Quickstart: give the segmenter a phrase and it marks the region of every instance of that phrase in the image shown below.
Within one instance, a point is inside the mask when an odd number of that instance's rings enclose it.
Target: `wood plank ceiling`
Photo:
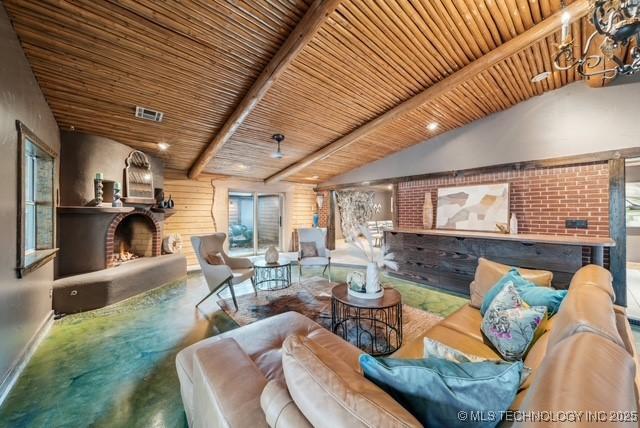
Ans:
[[[160,140],[172,145],[164,156],[168,167],[186,172],[307,10],[311,0],[296,0],[159,2],[151,0],[126,1],[4,0],[33,70],[61,128],[103,135],[154,154]],[[206,172],[264,179],[321,148],[455,72],[538,23],[561,8],[560,0],[344,0],[206,168]],[[553,71],[551,60],[560,34],[543,39],[428,103],[291,177],[293,181],[319,182],[558,87],[576,80],[574,71],[554,72],[551,78],[535,85],[529,79],[544,70]],[[164,111],[166,120],[160,124],[140,121],[132,115],[136,104]],[[270,138],[273,133],[284,133],[284,160],[269,158],[275,147]],[[571,26],[578,52],[588,24],[584,18]],[[432,132],[425,127],[432,121],[440,125]]]

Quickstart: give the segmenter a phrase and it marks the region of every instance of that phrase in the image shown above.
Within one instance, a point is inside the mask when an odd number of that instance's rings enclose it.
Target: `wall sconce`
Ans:
[[[323,206],[324,200],[324,195],[322,194],[318,194],[316,197],[316,201],[318,209],[319,210],[321,210]]]

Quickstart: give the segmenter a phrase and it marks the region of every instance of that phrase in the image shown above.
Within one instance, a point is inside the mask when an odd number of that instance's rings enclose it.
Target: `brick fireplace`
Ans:
[[[114,217],[108,227],[105,242],[105,263],[106,267],[113,267],[127,261],[142,257],[149,257],[161,255],[161,224],[151,212],[142,208],[137,208],[133,211],[128,213],[121,213]]]

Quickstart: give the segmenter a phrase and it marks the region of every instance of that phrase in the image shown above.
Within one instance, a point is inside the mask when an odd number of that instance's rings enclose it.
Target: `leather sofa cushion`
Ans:
[[[287,312],[203,340],[189,346],[178,353],[176,359],[176,367],[180,381],[181,393],[188,420],[191,421],[193,412],[193,385],[194,381],[193,368],[194,355],[197,350],[224,339],[233,338],[247,355],[253,360],[267,380],[275,379],[284,382],[284,377],[282,373],[281,352],[282,343],[289,334],[294,334],[306,336],[316,331],[326,331],[323,327],[299,313],[293,312]]]
[[[450,328],[442,324],[438,324],[425,332],[418,337],[405,344],[397,351],[391,355],[394,358],[410,359],[423,358],[424,352],[424,337],[428,337],[432,339],[454,348],[466,354],[484,358],[498,360],[500,357],[493,348],[474,337]]]
[[[589,332],[575,334],[550,349],[538,371],[533,384],[529,389],[519,409],[524,412],[544,411],[557,415],[562,411],[604,412],[610,418],[609,411],[636,412],[638,407],[634,390],[635,363],[632,357],[621,347],[600,335]],[[513,424],[518,427],[550,427],[561,426],[562,422],[533,422],[529,420]],[[589,422],[584,419],[574,426],[586,427],[600,427],[609,425],[601,422]],[[637,427],[637,422],[627,425]],[[622,423],[610,425],[627,426]]]
[[[470,285],[470,290],[471,306],[477,308],[481,307],[485,295],[512,267],[479,257],[474,279]],[[539,286],[551,286],[553,276],[552,272],[541,270],[534,270],[517,268],[522,277]]]
[[[363,373],[359,362],[359,356],[364,352],[358,348],[342,339],[338,336],[323,328],[311,332],[307,337],[334,355],[334,358],[341,360],[356,372]]]
[[[588,331],[603,336],[624,349],[625,346],[617,329],[615,314],[610,296],[604,291],[597,287],[590,286],[574,283],[555,317],[553,328],[550,333],[548,346],[550,350],[567,338],[577,333]]]
[[[385,392],[314,341],[297,336],[290,336],[285,340],[283,350],[283,367],[288,389],[297,406],[315,428],[354,427],[421,427],[420,423]]]
[[[481,310],[475,308],[470,305],[465,305],[445,319],[441,321],[440,325],[442,325],[472,337],[482,342],[483,340],[483,335],[481,329],[483,318],[479,311]]]
[[[312,428],[312,426],[297,407],[290,395],[286,387],[278,381],[269,381],[265,387],[261,395],[261,406],[265,414],[265,419],[270,428]]]
[[[202,428],[214,426],[223,427],[263,427],[267,426],[260,404],[260,396],[267,382],[260,370],[233,338],[227,338],[200,348],[194,354],[194,404],[193,427]]]
[[[600,289],[608,294],[613,302],[615,302],[615,293],[612,284],[612,275],[608,270],[596,265],[587,265],[577,271],[572,278],[569,289],[571,289],[576,286],[592,286]]]
[[[631,328],[631,326],[628,320],[626,311],[624,307],[614,306],[617,326],[618,330],[625,345],[625,348],[636,362],[639,360],[636,346],[635,345],[635,337]],[[636,370],[636,378],[635,380],[637,401],[640,402],[640,370]]]
[[[286,337],[291,334],[301,335],[305,336],[316,330],[323,329],[323,327],[306,317],[296,312],[287,312],[218,335],[198,342],[184,349],[178,353],[176,360],[178,371],[182,371],[187,379],[192,381],[193,361],[193,356],[196,350],[211,343],[227,338],[234,338],[243,350],[250,356],[263,371],[268,379],[283,379],[280,360],[280,350]]]
[[[525,367],[529,368],[531,372],[525,382],[521,386],[521,390],[524,390],[530,387],[534,381],[535,376],[547,352],[550,333],[546,333],[537,339],[526,355],[524,362]]]

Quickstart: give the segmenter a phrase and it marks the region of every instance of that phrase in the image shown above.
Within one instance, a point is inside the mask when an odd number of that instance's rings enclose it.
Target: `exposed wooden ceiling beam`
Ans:
[[[220,130],[190,168],[188,176],[192,179],[197,178],[222,147],[230,138],[245,119],[257,105],[278,78],[314,36],[318,30],[340,3],[340,0],[316,0],[309,8],[301,20],[274,56],[261,73],[252,86],[223,125]]]
[[[272,183],[286,178],[300,171],[315,162],[326,158],[338,151],[371,133],[377,129],[448,92],[454,87],[487,70],[496,64],[527,48],[534,43],[556,32],[562,25],[561,18],[563,11],[569,11],[572,23],[588,13],[589,9],[589,0],[577,0],[566,8],[558,12],[521,34],[508,41],[456,72],[429,87],[423,91],[356,129],[348,134],[318,150],[266,179],[264,183]]]

